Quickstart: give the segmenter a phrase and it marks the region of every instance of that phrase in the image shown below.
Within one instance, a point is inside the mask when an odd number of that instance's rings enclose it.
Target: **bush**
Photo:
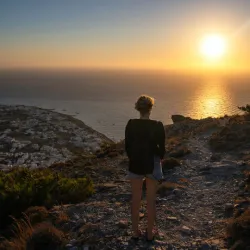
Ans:
[[[180,157],[183,157],[191,153],[191,150],[189,149],[185,146],[182,146],[180,147],[176,149],[175,149],[169,153],[169,156],[172,157],[178,157],[176,158]]]
[[[51,223],[45,222],[38,224],[34,227],[32,227],[28,220],[20,220],[16,222],[15,235],[11,240],[5,240],[0,243],[0,250],[45,250],[43,249],[50,250],[56,250],[62,249],[62,246],[65,245],[65,236],[63,232],[54,227]]]
[[[248,104],[245,106],[239,107],[237,108],[246,113],[249,113],[250,115],[250,105]]]
[[[1,228],[3,228],[11,222],[10,215],[18,218],[25,210],[31,206],[44,206],[49,208],[58,203],[75,203],[83,201],[86,198],[93,193],[93,186],[92,181],[88,178],[82,178],[72,179],[65,177],[62,175],[54,172],[50,169],[36,169],[32,170],[25,168],[16,168],[7,173],[0,172],[0,214]]]
[[[245,174],[246,178],[245,182],[246,182],[245,190],[248,191],[250,191],[250,171],[246,171]]]
[[[45,250],[43,249],[49,250],[53,250],[62,249],[62,247],[65,242],[65,237],[63,232],[59,230],[49,223],[41,223],[34,228],[32,233],[26,243],[26,248],[24,249],[31,250]]]
[[[229,223],[228,230],[228,235],[232,240],[235,245],[238,245],[241,241],[241,247],[235,248],[236,249],[245,249],[250,246],[250,209],[247,209],[242,215],[234,219]],[[244,243],[244,246],[242,246],[242,243]]]
[[[180,166],[181,164],[180,165],[180,160],[177,159],[172,157],[167,158],[163,159],[162,164],[162,166],[163,170],[167,170],[175,168],[176,166]]]
[[[23,213],[29,218],[31,225],[34,225],[39,223],[45,220],[49,217],[49,213],[47,209],[44,207],[34,206],[36,207],[30,207]]]
[[[185,186],[183,185],[178,184],[178,183],[169,182],[165,182],[160,185],[159,186],[157,192],[159,193],[157,194],[164,195],[169,192],[171,192],[176,189],[185,189]]]
[[[16,220],[14,222],[12,226],[14,232],[14,236],[13,238],[9,240],[7,239],[0,242],[0,250],[26,250],[25,246],[26,244],[27,239],[32,236],[33,229],[27,218],[26,219]]]

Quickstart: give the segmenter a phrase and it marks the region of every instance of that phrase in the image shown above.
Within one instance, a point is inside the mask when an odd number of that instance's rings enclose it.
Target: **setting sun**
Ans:
[[[218,35],[209,35],[205,37],[204,37],[201,43],[201,47],[200,48],[202,55],[203,55],[208,59],[218,59],[222,57],[225,54],[226,50],[226,42],[224,38],[222,36]]]

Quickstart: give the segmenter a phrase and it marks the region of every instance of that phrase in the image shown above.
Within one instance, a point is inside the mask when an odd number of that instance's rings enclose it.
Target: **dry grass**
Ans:
[[[31,236],[27,239],[26,244],[26,249],[29,250],[42,250],[46,249],[47,250],[57,250],[62,249],[62,248],[65,243],[65,234],[61,231],[54,227],[52,224],[44,222],[44,223],[39,224],[34,228]]]
[[[184,140],[179,136],[173,136],[169,138],[167,138],[167,142],[168,144],[176,146],[177,145],[181,145],[182,144],[182,140]]]
[[[162,168],[165,170],[167,170],[175,168],[176,166],[180,166],[181,165],[179,160],[175,158],[171,157],[167,158],[165,158],[162,162]]]
[[[55,217],[55,224],[57,225],[61,225],[69,221],[69,217],[66,212],[65,212],[61,210],[61,211],[58,212]]]
[[[169,182],[165,182],[161,184],[158,188],[158,193],[161,194],[165,194],[167,192],[173,191],[175,189],[183,189],[187,188],[183,185],[178,184],[178,183]]]
[[[19,220],[15,220],[15,225],[13,226],[14,236],[12,239],[6,239],[0,243],[0,250],[53,250],[60,249],[65,243],[65,236],[63,232],[54,227],[51,223],[47,222],[43,222],[39,224],[36,224],[33,228],[27,216],[25,219]]]
[[[191,183],[190,182],[188,179],[184,178],[180,178],[179,181],[179,182],[187,185]]]
[[[246,191],[250,191],[250,171],[245,171],[246,180],[246,184],[245,189]]]
[[[44,207],[36,206],[32,207],[30,207],[23,213],[28,217],[31,224],[32,225],[34,225],[43,221],[47,219],[49,215],[49,214],[48,210]]]
[[[228,229],[227,230],[228,235],[232,240],[233,245],[234,243],[234,249],[247,249],[247,247],[250,247],[250,209],[247,209],[243,214],[236,218],[229,221]],[[237,244],[238,246],[239,247],[235,248]]]
[[[89,222],[89,223],[86,224],[79,229],[79,233],[81,234],[85,234],[89,233],[94,230],[96,230],[100,228],[100,224],[94,224]]]
[[[0,243],[0,250],[26,250],[26,245],[27,239],[31,237],[33,230],[32,226],[28,218],[20,220],[14,220],[13,230],[14,234],[14,236],[13,238],[9,240],[7,239]]]

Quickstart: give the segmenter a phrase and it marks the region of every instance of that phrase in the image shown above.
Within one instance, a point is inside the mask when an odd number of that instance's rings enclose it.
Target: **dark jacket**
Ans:
[[[125,147],[129,160],[129,171],[136,174],[146,175],[147,174],[152,174],[154,166],[154,155],[158,156],[162,159],[165,153],[165,130],[162,122],[157,121],[153,120],[139,119],[130,119],[127,124],[125,131]]]

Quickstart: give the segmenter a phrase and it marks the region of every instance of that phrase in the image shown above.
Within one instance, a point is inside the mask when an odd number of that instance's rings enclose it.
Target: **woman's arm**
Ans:
[[[163,158],[165,154],[165,129],[162,122],[158,122],[158,141],[160,158],[163,159]]]
[[[125,131],[125,150],[127,154],[128,158],[130,155],[130,144],[131,140],[130,135],[130,128],[131,120],[129,120],[126,126]]]

